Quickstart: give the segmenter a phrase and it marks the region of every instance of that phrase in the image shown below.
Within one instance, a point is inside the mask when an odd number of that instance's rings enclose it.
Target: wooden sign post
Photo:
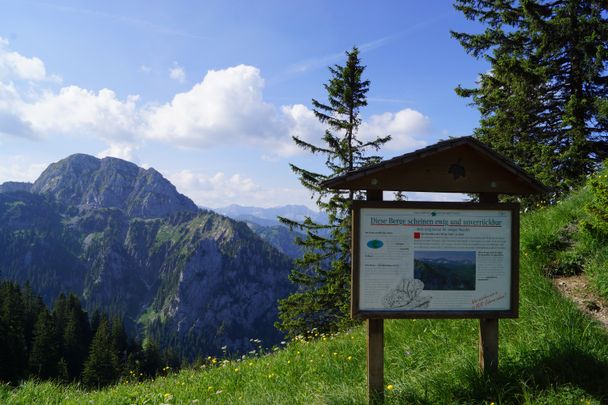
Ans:
[[[496,318],[480,318],[479,337],[479,365],[482,373],[492,373],[498,370],[498,354],[499,324],[497,316]],[[479,203],[498,203],[498,194],[494,193],[479,193]]]
[[[384,319],[367,319],[367,366],[368,388],[368,396],[370,399],[370,403],[381,403],[384,398]]]
[[[371,403],[382,403],[384,399],[384,320],[381,318],[371,318],[367,320],[367,366],[368,388],[368,397]],[[367,190],[366,195],[368,201],[382,201],[383,197],[383,190]]]
[[[336,177],[322,184],[327,188],[345,190],[367,190],[367,201],[353,201],[351,316],[367,321],[367,367],[369,403],[383,403],[384,396],[384,318],[478,318],[480,323],[479,340],[479,360],[481,372],[488,373],[498,369],[498,319],[518,317],[519,288],[519,206],[515,204],[498,204],[498,194],[528,194],[546,192],[546,188],[515,165],[472,137],[464,137],[441,142],[423,149]],[[455,203],[382,201],[383,191],[449,192],[479,194],[479,203]]]

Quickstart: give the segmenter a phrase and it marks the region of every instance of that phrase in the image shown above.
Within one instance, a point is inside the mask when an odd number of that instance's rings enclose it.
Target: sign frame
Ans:
[[[519,203],[487,203],[465,202],[422,202],[400,201],[353,201],[352,210],[352,241],[351,276],[351,317],[358,319],[405,319],[428,318],[440,319],[491,318],[518,318],[519,312]],[[361,276],[360,261],[361,248],[360,244],[361,220],[361,210],[366,208],[389,209],[426,209],[439,211],[444,210],[477,211],[491,210],[507,211],[511,213],[510,286],[510,304],[508,310],[491,310],[483,309],[461,310],[420,310],[398,309],[376,310],[361,310],[360,305]]]

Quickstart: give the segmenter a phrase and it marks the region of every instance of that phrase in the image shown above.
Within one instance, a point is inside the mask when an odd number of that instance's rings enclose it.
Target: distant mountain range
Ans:
[[[240,221],[246,222],[254,232],[285,254],[292,258],[296,258],[301,257],[303,253],[302,248],[295,243],[296,238],[305,238],[304,234],[295,230],[291,230],[287,227],[279,222],[278,218],[279,216],[298,221],[302,221],[308,217],[320,224],[327,224],[327,218],[326,214],[320,212],[314,211],[303,205],[288,205],[269,208],[263,208],[237,205],[233,204],[226,207],[212,209],[221,214]]]
[[[277,300],[288,295],[292,288],[287,278],[292,260],[255,233],[246,224],[198,207],[154,169],[144,169],[124,160],[113,158],[98,159],[84,154],[77,154],[50,165],[34,183],[8,182],[0,185],[0,278],[28,284],[49,303],[61,292],[75,292],[90,310],[100,307],[110,312],[124,316],[131,329],[156,340],[164,347],[171,346],[180,354],[191,358],[197,355],[217,354],[224,345],[233,353],[250,350],[250,339],[259,338],[269,345],[278,342],[282,337],[273,325],[277,318]]]
[[[424,285],[423,290],[475,290],[476,282],[476,270],[475,261],[464,259],[434,258],[419,258],[414,260],[414,278],[422,281]]]
[[[327,224],[327,218],[325,214],[320,212],[314,211],[303,205],[288,205],[269,208],[262,208],[232,204],[226,207],[218,208],[213,208],[214,211],[238,220],[255,223],[264,226],[272,226],[280,224],[277,217],[281,216],[298,221],[303,221],[306,217],[310,217],[314,221],[323,224]]]
[[[474,265],[475,262],[471,260],[465,259],[452,259],[442,258],[439,258],[435,259],[419,259],[429,263],[433,263],[437,264],[450,265],[456,266],[461,265]]]

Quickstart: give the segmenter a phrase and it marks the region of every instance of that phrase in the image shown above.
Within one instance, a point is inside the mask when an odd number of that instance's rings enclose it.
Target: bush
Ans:
[[[582,222],[585,229],[601,237],[608,237],[608,175],[605,170],[591,177],[587,182],[588,189],[592,197],[584,207],[587,218]]]

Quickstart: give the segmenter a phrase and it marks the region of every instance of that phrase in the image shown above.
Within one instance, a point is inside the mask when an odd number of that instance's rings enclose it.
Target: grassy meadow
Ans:
[[[547,275],[575,272],[585,269],[599,292],[605,293],[605,260],[608,256],[602,241],[580,232],[577,225],[585,216],[584,207],[591,197],[588,192],[580,192],[555,206],[522,216],[521,259],[520,319],[500,320],[499,371],[493,376],[481,376],[478,369],[478,320],[385,320],[385,370],[386,404],[608,404],[608,333],[596,322],[580,312],[572,303],[558,294]],[[28,381],[15,388],[0,386],[0,403],[21,404],[189,404],[217,403],[234,404],[358,404],[367,402],[365,328],[361,326],[350,331],[331,336],[320,335],[311,341],[297,339],[267,353],[250,353],[247,357],[231,360],[209,359],[204,364],[176,372],[167,369],[167,374],[152,381],[139,381],[135,375],[115,386],[97,391],[88,391],[78,386],[66,386],[49,382]]]

